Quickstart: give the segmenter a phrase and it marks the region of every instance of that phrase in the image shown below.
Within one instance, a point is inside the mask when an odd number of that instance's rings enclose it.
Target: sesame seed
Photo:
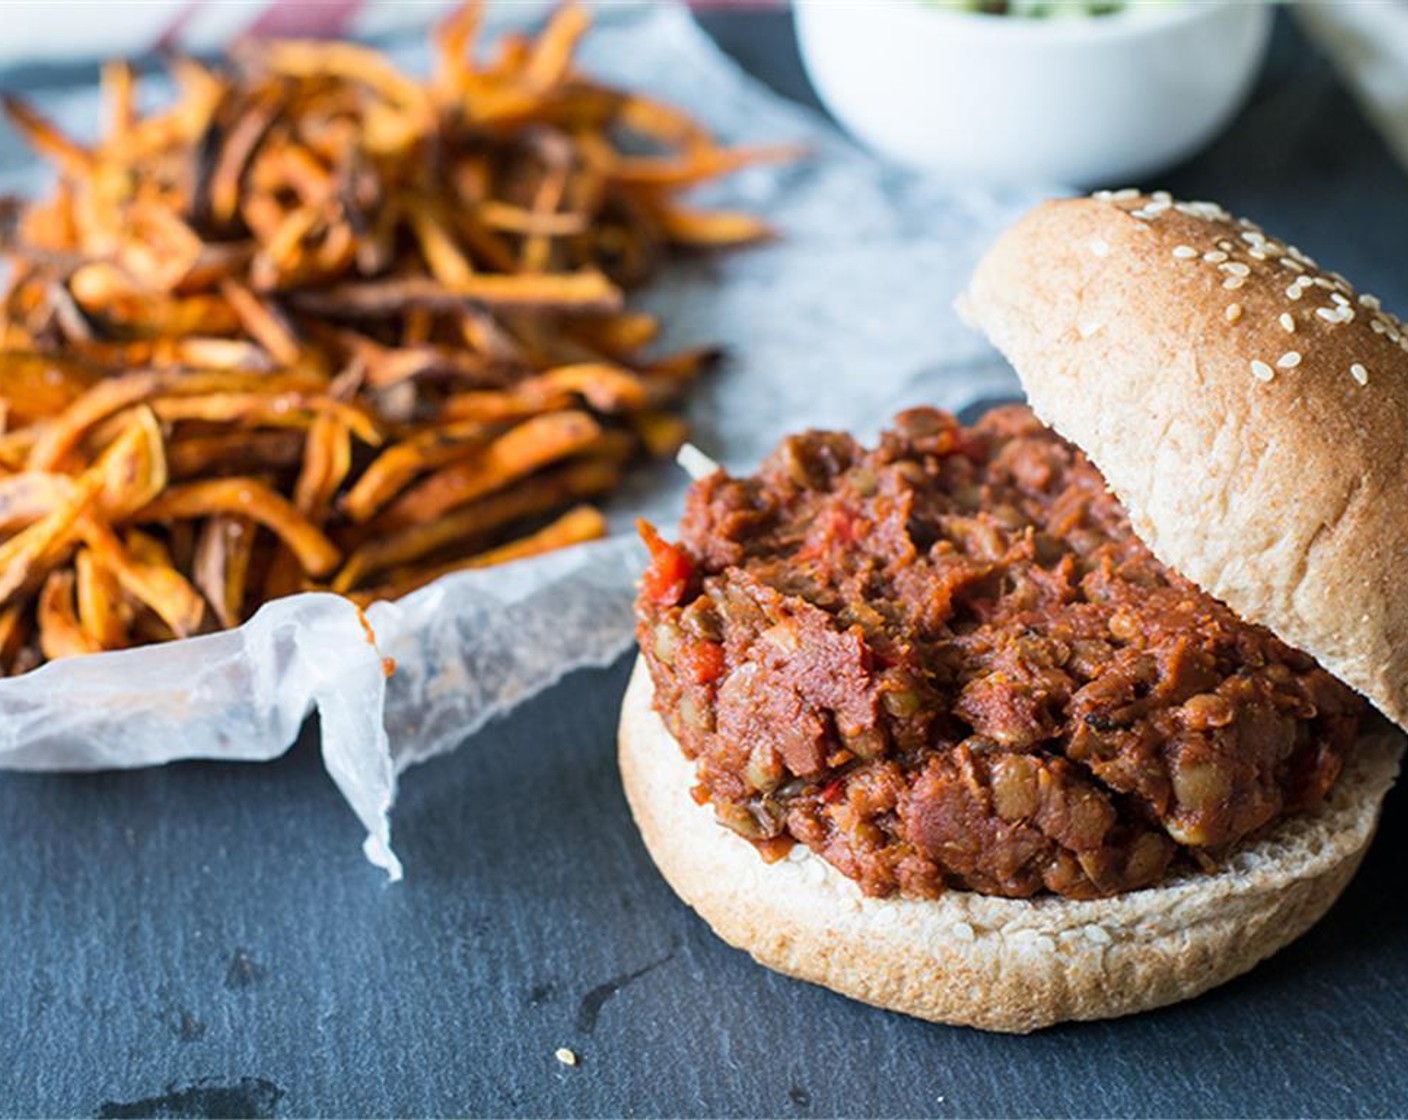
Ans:
[[[1279,368],[1286,369],[1292,369],[1300,365],[1302,360],[1302,355],[1296,351],[1288,351],[1279,358],[1276,363]]]
[[[1251,271],[1250,266],[1240,262],[1230,262],[1219,266],[1221,270],[1236,276],[1246,277],[1250,275]]]
[[[1150,197],[1157,203],[1167,206],[1172,204],[1172,195],[1167,190],[1159,190],[1153,192]]]
[[[1331,293],[1330,297],[1332,302],[1342,307],[1346,307],[1350,306],[1349,300],[1340,292],[1336,291]]]
[[[1131,200],[1140,197],[1140,192],[1137,188],[1129,187],[1115,191],[1110,197],[1116,201],[1122,201]]]
[[[1292,257],[1287,256],[1281,258],[1279,263],[1285,267],[1299,273],[1305,271],[1305,266]]]
[[[1096,200],[1101,201],[1109,201],[1113,199],[1114,195],[1113,191],[1106,189],[1094,191],[1091,197]]]
[[[574,1067],[578,1064],[578,1057],[574,1051],[565,1047],[560,1047],[555,1052],[555,1056],[558,1061],[565,1066]]]
[[[1295,332],[1295,321],[1293,317],[1290,313],[1282,313],[1279,317],[1279,324],[1289,333]]]
[[[1235,323],[1242,317],[1243,311],[1243,306],[1239,303],[1232,303],[1227,306],[1225,313],[1225,317],[1229,323]]]
[[[1234,243],[1226,239],[1218,241],[1217,245],[1218,248],[1229,252],[1234,249]]]
[[[1187,245],[1179,245],[1172,250],[1172,254],[1175,258],[1182,259],[1191,259],[1199,256],[1197,250]]]
[[[1338,311],[1332,308],[1326,307],[1319,307],[1315,312],[1318,317],[1332,323],[1339,322],[1341,317]]]
[[[1099,239],[1090,241],[1089,246],[1090,250],[1095,256],[1103,258],[1109,254],[1111,250],[1110,245],[1106,241]]]
[[[1373,332],[1377,334],[1383,334],[1388,329],[1386,323],[1381,319],[1376,318],[1371,321],[1370,326]]]
[[[1266,237],[1260,230],[1250,229],[1243,232],[1239,235],[1242,240],[1254,245],[1264,242]]]
[[[1285,290],[1287,297],[1293,300],[1299,300],[1302,296],[1302,290],[1297,284],[1293,284]]]
[[[1245,277],[1238,275],[1233,275],[1225,279],[1222,286],[1224,289],[1233,290],[1241,288],[1245,282]]]
[[[1260,249],[1255,248],[1248,250],[1248,256],[1254,260],[1259,261],[1264,261],[1268,259],[1267,254]]]
[[[1359,301],[1361,305],[1368,309],[1378,311],[1381,306],[1380,300],[1374,295],[1365,293],[1359,296]]]
[[[1335,282],[1327,277],[1321,276],[1316,276],[1309,282],[1328,291],[1335,288]]]
[[[1264,382],[1268,382],[1274,378],[1275,372],[1270,365],[1259,360],[1254,360],[1250,363],[1252,375],[1258,380]]]
[[[1202,260],[1209,263],[1220,263],[1228,260],[1228,253],[1218,250],[1213,250],[1203,254]]]
[[[1356,382],[1362,386],[1366,385],[1368,381],[1368,372],[1365,366],[1360,363],[1353,363],[1350,368],[1351,375]]]

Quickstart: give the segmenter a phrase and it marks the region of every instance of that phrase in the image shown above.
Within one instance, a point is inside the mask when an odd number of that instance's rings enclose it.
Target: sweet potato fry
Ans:
[[[524,77],[528,85],[538,90],[548,90],[555,86],[567,76],[572,56],[578,42],[590,25],[590,17],[581,4],[568,0],[557,9],[532,47],[524,69]]]
[[[588,347],[608,357],[623,360],[635,355],[659,335],[660,323],[654,316],[637,312],[623,312],[615,316],[585,319],[571,325],[570,334]]]
[[[305,434],[296,428],[252,431],[238,430],[205,435],[191,435],[172,438],[166,449],[170,478],[181,481],[203,476],[280,471],[297,465],[302,457]]]
[[[464,458],[490,442],[500,429],[488,424],[472,421],[446,425],[422,432],[383,451],[366,469],[345,497],[342,508],[354,522],[363,522],[369,519],[418,475]]]
[[[692,248],[714,248],[736,246],[767,240],[775,236],[775,231],[766,222],[746,213],[725,211],[705,212],[663,205],[658,213],[661,226],[668,240],[677,245]]]
[[[418,306],[440,311],[452,311],[476,304],[500,308],[549,308],[579,312],[611,312],[621,307],[622,294],[602,272],[590,270],[552,275],[518,275],[476,274],[452,290],[430,278],[412,278],[342,284],[321,290],[290,292],[289,300],[297,309],[334,318],[358,319],[364,316],[390,316]]]
[[[100,487],[98,502],[104,516],[114,521],[121,521],[145,506],[165,489],[168,480],[163,434],[151,408],[143,406],[131,410],[122,433],[105,448],[88,474],[98,480]]]
[[[601,427],[585,412],[565,411],[538,416],[523,422],[488,445],[480,456],[442,468],[408,490],[388,508],[378,521],[386,530],[435,519],[450,509],[492,492],[551,463],[588,448],[601,434]]]
[[[470,72],[468,55],[478,31],[482,17],[482,4],[476,1],[458,6],[435,27],[432,37],[437,57],[437,65],[432,87],[443,103],[451,102],[462,93],[462,81]]]
[[[74,571],[61,569],[50,572],[39,594],[36,608],[40,647],[45,658],[52,661],[85,653],[96,652],[102,648],[92,640],[80,624],[74,601]]]
[[[350,597],[362,606],[378,600],[394,600],[421,588],[444,576],[455,572],[487,567],[527,558],[603,537],[607,531],[606,521],[600,512],[591,506],[578,506],[537,532],[461,560],[419,569],[400,569],[393,573],[391,582],[368,592],[353,593]]]
[[[371,48],[354,43],[317,40],[283,40],[251,45],[247,48],[250,53],[257,51],[257,66],[272,73],[290,77],[323,80],[335,77],[372,88],[404,109],[429,112],[429,97],[424,86],[400,73],[382,55]]]
[[[492,229],[527,236],[565,237],[583,233],[588,229],[588,220],[585,214],[573,212],[542,211],[537,209],[529,209],[493,200],[487,200],[479,205],[479,215],[483,222]]]
[[[76,552],[74,560],[75,590],[79,623],[91,642],[101,649],[118,649],[128,645],[128,627],[130,611],[122,599],[121,587],[109,569],[99,562],[88,547],[81,547]]]
[[[243,518],[222,515],[209,518],[203,523],[196,545],[192,571],[194,583],[205,596],[221,625],[228,629],[237,626],[244,620],[244,603],[247,590],[255,533],[255,524]]]
[[[334,544],[278,493],[253,478],[228,478],[189,483],[172,487],[134,516],[135,522],[144,523],[227,514],[246,517],[269,528],[294,552],[305,571],[314,576],[326,575],[339,564],[342,556]]]
[[[473,286],[475,271],[453,237],[437,207],[421,199],[419,205],[412,201],[409,215],[410,223],[426,265],[433,277],[451,291],[463,291]],[[425,308],[413,308],[417,312],[423,312]]]
[[[320,524],[325,520],[333,499],[351,469],[351,437],[348,428],[331,414],[322,413],[315,418],[309,429],[304,448],[303,465],[294,487],[294,507],[314,524]]]
[[[688,439],[689,428],[686,422],[674,414],[658,411],[642,411],[631,417],[631,423],[651,457],[659,459],[668,459],[673,457]]]
[[[71,476],[56,473],[35,471],[20,471],[0,479],[0,532],[8,532],[33,523],[42,518],[74,493],[76,482]]]
[[[14,603],[0,611],[0,673],[7,675],[15,675],[26,670],[20,662],[21,656],[30,628],[30,614],[24,603]]]
[[[614,182],[634,187],[680,189],[737,171],[745,167],[761,163],[794,161],[804,155],[805,150],[797,146],[780,145],[771,147],[737,148],[696,147],[679,156],[623,156],[616,159],[608,174]]]
[[[11,536],[0,545],[0,606],[8,606],[18,593],[34,586],[47,575],[73,541],[76,528],[101,489],[98,478],[87,477],[77,481],[69,494],[65,495],[48,514]]]
[[[16,98],[7,96],[0,99],[5,116],[31,147],[54,163],[67,175],[84,176],[91,173],[93,166],[93,156],[91,152],[66,136],[44,117]]]
[[[542,393],[527,395],[515,390],[473,390],[446,397],[440,406],[439,415],[443,421],[455,423],[468,422],[503,425],[518,422],[546,412],[552,412],[571,406],[572,396],[564,390],[555,400]]]
[[[581,363],[548,370],[522,382],[518,391],[522,396],[530,398],[541,395],[544,399],[555,400],[562,392],[579,396],[596,411],[608,414],[638,410],[658,401],[654,401],[659,391],[625,368],[605,363]]]
[[[522,485],[464,506],[434,521],[411,526],[388,537],[376,537],[351,552],[333,582],[333,590],[344,593],[356,588],[369,574],[396,566],[405,565],[462,542],[480,541],[493,532],[513,522],[540,516],[569,501],[595,496],[611,489],[620,478],[620,467],[602,459],[587,459],[527,480]]]
[[[96,560],[108,570],[125,593],[152,610],[177,638],[198,633],[205,616],[205,602],[185,578],[171,566],[169,559],[151,539],[135,532],[129,533],[126,545],[107,524],[97,518],[84,517],[79,532]]]
[[[212,423],[238,423],[252,427],[260,426],[309,428],[319,415],[330,415],[365,443],[375,446],[380,444],[382,437],[374,422],[360,409],[326,396],[309,396],[298,393],[256,394],[236,393],[211,393],[204,396],[161,397],[152,402],[153,411],[165,423],[197,420]]]
[[[162,383],[161,375],[149,372],[129,375],[99,383],[73,403],[40,433],[28,456],[27,465],[30,470],[41,471],[54,470],[77,444],[89,428],[113,414],[150,396]]]

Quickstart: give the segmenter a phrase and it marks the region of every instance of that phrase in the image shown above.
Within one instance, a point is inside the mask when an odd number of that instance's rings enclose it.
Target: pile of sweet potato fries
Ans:
[[[0,242],[9,270],[0,316],[0,672],[19,674],[47,660],[236,626],[266,600],[305,589],[332,589],[361,602],[400,596],[450,571],[499,563],[602,535],[603,516],[587,502],[613,489],[634,456],[672,454],[686,433],[671,407],[712,356],[705,350],[645,357],[659,322],[623,306],[623,290],[647,280],[674,247],[729,247],[769,235],[751,215],[690,210],[677,197],[692,185],[789,151],[723,149],[690,117],[648,98],[603,87],[576,70],[571,58],[590,21],[580,6],[565,5],[534,39],[510,34],[476,62],[477,6],[465,6],[434,32],[435,70],[427,82],[407,76],[365,45],[323,41],[246,43],[217,69],[180,57],[168,62],[179,95],[169,109],[139,114],[133,69],[117,62],[103,71],[108,122],[98,143],[79,144],[15,99],[4,102],[10,121],[59,172],[48,198],[0,212]]]

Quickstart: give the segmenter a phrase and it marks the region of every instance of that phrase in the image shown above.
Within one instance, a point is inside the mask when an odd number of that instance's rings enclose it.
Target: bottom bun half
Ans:
[[[653,683],[639,660],[625,698],[619,733],[619,760],[627,798],[649,852],[669,884],[727,943],[748,952],[765,966],[880,1007],[930,1020],[1000,1031],[1026,1032],[1063,1021],[1121,1016],[1190,998],[1240,975],[1302,934],[1325,913],[1353,876],[1373,836],[1383,799],[1397,774],[1402,735],[1378,724],[1355,745],[1343,774],[1319,811],[1287,820],[1267,838],[1239,849],[1216,874],[1183,873],[1161,886],[1106,899],[1079,901],[1052,896],[1018,901],[953,890],[935,901],[867,898],[854,883],[800,844],[778,864],[766,865],[751,844],[716,823],[711,809],[692,800],[693,768],[652,707]]]

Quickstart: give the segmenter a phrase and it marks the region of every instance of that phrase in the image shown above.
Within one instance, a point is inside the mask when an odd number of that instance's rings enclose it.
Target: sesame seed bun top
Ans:
[[[1043,204],[1006,232],[980,262],[959,310],[1013,362],[1034,409],[1052,427],[1086,451],[1130,513],[1133,527],[1158,558],[1253,622],[1265,625],[1364,694],[1400,726],[1408,726],[1408,372],[1408,326],[1292,247],[1216,206],[1124,191]]]

